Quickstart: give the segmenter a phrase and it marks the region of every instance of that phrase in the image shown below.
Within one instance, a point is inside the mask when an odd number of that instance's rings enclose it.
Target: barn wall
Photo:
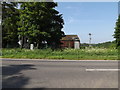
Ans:
[[[62,44],[61,45],[62,48],[74,48],[74,41],[70,40],[72,41],[66,41],[68,40],[64,41],[61,41]]]

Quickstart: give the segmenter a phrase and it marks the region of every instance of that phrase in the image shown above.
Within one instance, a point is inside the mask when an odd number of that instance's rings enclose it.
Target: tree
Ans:
[[[63,22],[62,15],[60,15],[58,11],[54,9],[57,5],[56,3],[52,2],[25,2],[21,4],[20,16],[19,27],[18,29],[19,33],[18,33],[21,37],[22,41],[22,45],[21,47],[25,46],[24,45],[24,38],[27,38],[30,44],[31,43],[35,43],[36,41],[37,45],[37,49],[38,48],[42,47],[42,43],[43,41],[47,41],[49,46],[53,46],[54,43],[55,45],[55,46],[59,44],[60,44],[60,40],[61,38],[64,34],[65,33],[60,30],[63,28],[63,24],[64,24]]]
[[[120,45],[120,14],[116,23],[115,31],[114,34],[114,38],[116,38],[116,47],[117,49]]]
[[[64,32],[60,29],[62,29],[64,24],[64,20],[62,18],[62,14],[58,14],[60,13],[56,10],[52,8],[57,6],[57,3],[46,3],[47,5],[48,10],[50,14],[50,18],[49,16],[50,20],[50,24],[47,25],[50,26],[51,26],[49,32],[47,33],[50,33],[50,37],[47,39],[48,45],[49,46],[53,48],[59,48],[61,43],[60,44],[60,39],[64,36]]]
[[[23,47],[26,42],[25,38],[26,39],[27,38],[29,42],[29,44],[36,42],[37,43],[37,47],[39,47],[39,45],[40,45],[43,40],[44,42],[45,36],[46,38],[48,34],[49,33],[45,32],[46,25],[45,27],[46,23],[47,19],[46,21],[45,19],[47,12],[45,12],[45,8],[46,10],[44,3],[36,2],[25,2],[21,4],[20,17],[19,27],[18,29],[19,33],[17,33],[21,36],[22,42],[21,48]]]
[[[16,2],[8,2],[10,3],[6,2],[2,2],[2,15],[3,13],[2,18],[2,45],[3,49],[5,47],[17,47],[18,46],[18,42],[17,27],[18,27],[16,23],[17,23],[18,18],[19,20],[18,16],[19,18],[19,13],[17,9],[16,10],[17,4]]]

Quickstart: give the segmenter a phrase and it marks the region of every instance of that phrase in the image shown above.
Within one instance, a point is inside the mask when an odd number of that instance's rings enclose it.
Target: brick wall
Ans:
[[[61,41],[62,44],[61,45],[62,48],[74,48],[74,41],[70,40],[65,40],[67,41]]]

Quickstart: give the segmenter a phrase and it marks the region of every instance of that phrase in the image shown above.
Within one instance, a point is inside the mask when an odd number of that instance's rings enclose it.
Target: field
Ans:
[[[0,57],[5,58],[23,58],[38,59],[63,59],[78,60],[83,60],[87,59],[88,60],[117,60],[118,58],[118,53],[117,49],[102,49],[98,48],[94,49],[95,48],[87,49],[68,49],[58,50],[54,50],[54,51],[50,49],[34,49],[36,50],[22,49],[17,48],[15,49],[2,49],[2,56]]]

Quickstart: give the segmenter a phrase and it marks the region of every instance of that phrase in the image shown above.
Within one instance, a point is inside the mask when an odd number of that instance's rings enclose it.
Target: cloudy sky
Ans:
[[[58,10],[62,15],[63,13],[63,17],[65,24],[63,30],[65,33],[66,34],[76,34],[80,37],[81,43],[87,43],[89,42],[89,38],[88,34],[91,33],[92,35],[92,43],[100,43],[108,41],[110,41],[114,40],[113,36],[112,36],[114,33],[115,22],[116,22],[118,15],[118,3],[116,2],[58,2],[58,7],[55,8]]]

